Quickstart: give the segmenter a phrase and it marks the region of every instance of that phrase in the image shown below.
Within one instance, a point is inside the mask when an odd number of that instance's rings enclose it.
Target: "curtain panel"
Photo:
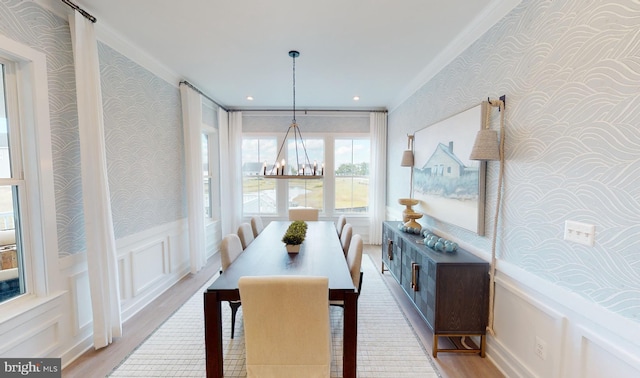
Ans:
[[[187,85],[181,84],[180,89],[182,108],[185,151],[186,177],[189,244],[190,262],[190,271],[195,275],[206,263],[205,229],[204,216],[204,193],[202,149],[202,100],[201,95]]]
[[[87,255],[88,272],[93,318],[93,330],[94,348],[98,349],[106,346],[113,342],[113,337],[122,336],[122,326],[117,254],[113,226],[107,170],[99,64],[94,25],[76,11],[69,19],[71,31],[75,67],[81,162],[81,172]]]
[[[221,218],[223,235],[231,233],[235,233],[242,219],[242,166],[241,157],[242,135],[242,112],[226,112],[222,110],[220,112],[219,126],[220,132],[220,155],[221,199]]]
[[[369,243],[376,245],[381,244],[382,236],[382,222],[384,221],[386,212],[386,157],[387,135],[387,112],[371,112],[370,117],[371,157],[369,194],[370,214]]]

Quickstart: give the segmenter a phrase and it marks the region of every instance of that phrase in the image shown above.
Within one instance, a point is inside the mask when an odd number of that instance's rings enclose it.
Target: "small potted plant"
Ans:
[[[289,226],[282,239],[282,242],[286,244],[287,252],[290,253],[298,253],[300,249],[300,246],[304,240],[306,235],[307,225],[304,221],[293,221]]]

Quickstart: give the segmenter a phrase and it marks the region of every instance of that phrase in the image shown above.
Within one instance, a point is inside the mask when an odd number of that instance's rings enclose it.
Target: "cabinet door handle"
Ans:
[[[388,252],[388,258],[389,260],[393,260],[393,252],[392,254],[393,248],[393,241],[392,239],[388,239],[387,245],[388,243],[388,249],[387,254]]]
[[[418,291],[418,281],[419,265],[416,263],[412,263],[411,270],[412,268],[411,288],[412,286],[413,291]]]

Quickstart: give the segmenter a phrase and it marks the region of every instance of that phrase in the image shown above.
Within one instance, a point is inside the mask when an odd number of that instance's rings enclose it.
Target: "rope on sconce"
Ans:
[[[498,217],[500,212],[502,193],[502,188],[504,172],[504,143],[505,139],[504,134],[504,113],[505,105],[504,96],[497,100],[489,100],[487,104],[491,105],[486,113],[487,126],[489,123],[490,115],[492,107],[498,107],[500,114],[500,132],[499,155],[500,157],[497,195],[493,228],[493,235],[491,249],[490,278],[489,299],[489,309],[487,331],[493,336],[495,336],[495,330],[493,329],[494,319],[495,289],[496,254],[497,233],[498,225]]]

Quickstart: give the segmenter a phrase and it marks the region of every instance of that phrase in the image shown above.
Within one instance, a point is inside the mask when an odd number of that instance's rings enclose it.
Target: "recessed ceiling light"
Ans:
[[[354,96],[353,99],[355,101],[359,101],[360,99],[360,97],[358,96]]]
[[[255,99],[251,96],[247,96],[246,98],[248,101],[252,101]]]

